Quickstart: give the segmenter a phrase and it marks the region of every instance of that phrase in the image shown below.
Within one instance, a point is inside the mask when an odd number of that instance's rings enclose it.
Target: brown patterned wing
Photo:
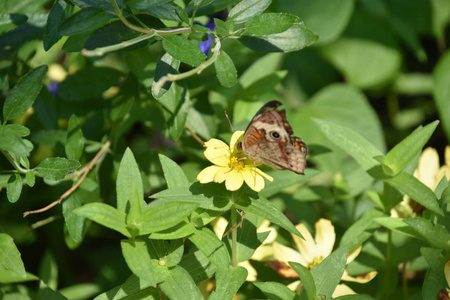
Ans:
[[[249,158],[263,163],[273,168],[282,170],[287,169],[299,174],[303,174],[306,167],[306,161],[307,147],[299,138],[291,137],[295,139],[296,144],[287,143],[283,141],[269,141],[252,144],[246,149],[246,153]]]

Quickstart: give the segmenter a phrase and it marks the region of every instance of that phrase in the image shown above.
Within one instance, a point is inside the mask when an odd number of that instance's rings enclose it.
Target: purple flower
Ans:
[[[199,44],[199,49],[206,55],[208,55],[212,42],[212,39],[209,34],[208,37],[208,39],[204,41],[200,41]],[[212,31],[213,29],[214,31],[214,20],[212,17],[209,22],[205,25],[199,24],[200,25],[206,27]]]
[[[59,82],[53,82],[49,84],[48,83],[47,88],[50,93],[51,94],[55,97],[56,97],[58,92],[58,88]]]

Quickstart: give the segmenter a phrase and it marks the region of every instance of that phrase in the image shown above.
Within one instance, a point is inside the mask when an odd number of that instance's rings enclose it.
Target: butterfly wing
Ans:
[[[283,141],[266,141],[252,144],[245,150],[247,150],[246,154],[252,159],[263,163],[275,169],[287,169],[299,174],[303,174],[306,166],[306,161],[307,147],[299,138],[295,137],[296,144],[287,143]]]

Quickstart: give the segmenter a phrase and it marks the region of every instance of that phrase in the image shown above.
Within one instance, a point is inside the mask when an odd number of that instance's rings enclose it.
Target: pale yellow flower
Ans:
[[[446,264],[444,266],[444,274],[446,279],[447,285],[447,287],[440,290],[438,297],[439,300],[446,300],[450,299],[450,288],[449,290],[450,284],[450,260],[447,260]]]
[[[201,183],[215,182],[220,183],[225,182],[226,189],[232,191],[236,191],[242,186],[244,182],[252,189],[257,192],[261,191],[265,185],[264,177],[270,181],[274,179],[260,170],[256,167],[257,163],[253,160],[247,159],[243,153],[237,149],[238,143],[242,141],[244,131],[235,131],[231,138],[230,146],[217,139],[211,139],[203,144],[206,148],[204,153],[205,157],[214,165],[208,167],[204,169],[198,174],[197,179]]]
[[[444,177],[448,180],[450,180],[450,146],[446,146],[445,153],[445,162],[443,166],[440,166],[439,155],[435,148],[429,147],[424,150],[420,156],[417,169],[414,172],[414,176],[432,190],[434,191],[438,184]],[[391,210],[391,216],[396,217],[413,217],[421,214],[421,212],[424,208],[419,204],[412,201],[409,197],[405,195],[402,202],[397,205],[396,208]]]
[[[316,234],[314,238],[308,230],[305,225],[299,223],[296,227],[305,239],[302,239],[296,235],[292,234],[291,235],[298,251],[283,245],[277,242],[273,242],[273,251],[276,261],[268,264],[284,277],[291,278],[298,278],[297,274],[288,264],[288,262],[297,262],[310,269],[315,265],[321,263],[332,252],[336,236],[334,227],[330,221],[325,219],[320,219],[315,225],[315,230]],[[345,270],[341,279],[345,281],[351,281],[361,283],[365,283],[376,277],[377,271],[370,272],[361,276],[353,277]],[[354,293],[350,288],[343,284],[339,284],[333,294],[333,298],[339,295],[342,295]],[[361,250],[361,245],[350,251],[347,261],[347,265],[357,257]],[[296,281],[287,286],[293,290],[299,292],[301,285],[301,281]]]
[[[263,242],[256,250],[250,259],[257,261],[268,261],[273,255],[273,249],[271,243],[275,240],[277,236],[277,232],[275,228],[270,226],[270,222],[265,219],[257,229],[257,233],[271,231],[267,237]],[[224,217],[219,217],[212,221],[211,224],[212,228],[218,238],[222,239],[224,233],[229,222]],[[248,260],[238,263],[239,266],[242,266],[247,269],[248,273],[246,280],[251,282],[256,281],[257,277],[257,272]]]

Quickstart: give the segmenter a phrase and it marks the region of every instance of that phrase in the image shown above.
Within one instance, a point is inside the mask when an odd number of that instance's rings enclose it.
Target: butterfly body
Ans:
[[[293,132],[292,128],[286,119],[285,110],[276,110],[282,103],[278,101],[271,101],[262,107],[253,118],[245,131],[243,139],[240,148],[248,158],[265,164],[276,169],[287,169],[299,174],[304,174],[304,170],[306,166],[307,145],[298,137],[292,136]]]

